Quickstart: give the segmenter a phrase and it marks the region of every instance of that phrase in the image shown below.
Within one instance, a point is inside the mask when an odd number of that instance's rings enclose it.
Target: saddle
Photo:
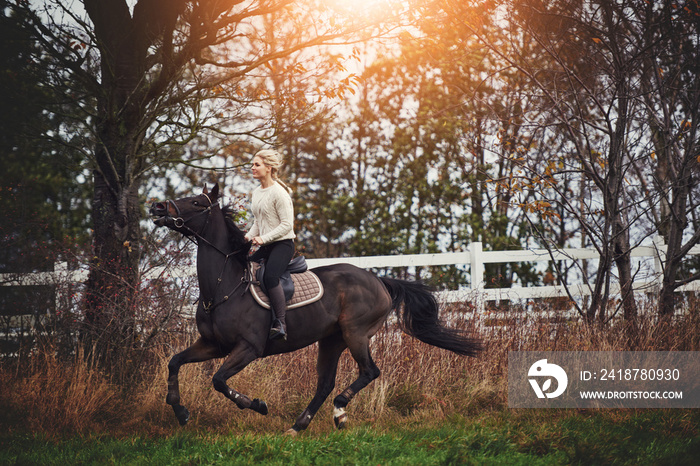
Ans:
[[[291,260],[286,271],[280,276],[280,284],[284,292],[288,309],[299,307],[312,303],[321,299],[323,295],[323,286],[319,278],[312,272],[308,270],[308,266],[304,256],[299,256]],[[264,284],[263,279],[265,268],[265,262],[250,262],[250,276],[255,277],[255,280],[250,288],[251,293],[256,301],[266,309],[270,309],[270,304]]]

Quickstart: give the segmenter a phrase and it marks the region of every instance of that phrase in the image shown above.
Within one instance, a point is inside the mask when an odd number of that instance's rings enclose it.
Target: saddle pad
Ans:
[[[294,295],[287,302],[288,309],[292,309],[304,306],[320,300],[324,292],[322,283],[315,273],[309,271],[301,273],[292,273],[291,277],[295,287]],[[266,309],[270,309],[270,304],[268,296],[262,290],[259,284],[253,283],[250,288],[251,293],[257,302]]]

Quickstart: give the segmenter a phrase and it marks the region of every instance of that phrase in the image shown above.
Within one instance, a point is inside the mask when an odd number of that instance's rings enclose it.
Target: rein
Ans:
[[[203,309],[207,314],[211,313],[214,309],[228,300],[241,286],[246,285],[241,295],[242,296],[247,292],[252,282],[252,278],[249,267],[244,267],[244,273],[239,282],[229,293],[223,296],[220,300],[215,303],[213,301],[202,301]],[[224,270],[225,270],[228,257],[226,257],[221,273],[217,281],[214,294],[216,295],[216,288],[217,290],[220,283],[221,285]]]
[[[211,204],[206,209],[194,215],[191,220],[202,214],[207,213],[207,218],[205,223],[199,232],[195,231],[186,224],[187,222],[182,218],[180,210],[176,203],[170,200],[166,200],[166,205],[172,206],[177,213],[177,217],[168,216],[172,219],[174,226],[177,228],[186,230],[188,234],[184,236],[198,246],[200,241],[209,246],[224,256],[224,262],[214,290],[214,297],[223,280],[223,276],[230,257],[235,256],[247,249],[245,245],[227,254],[202,235],[207,228],[214,204],[206,193],[203,194]],[[247,292],[252,281],[249,268],[246,266],[240,281],[232,290],[221,299],[215,303],[213,301],[202,301],[203,308],[206,313],[211,313],[214,309],[228,300],[241,286],[246,285],[242,295]]]

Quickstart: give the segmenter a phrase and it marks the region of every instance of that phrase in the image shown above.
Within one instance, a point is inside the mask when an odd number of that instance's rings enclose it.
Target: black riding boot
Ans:
[[[268,295],[275,319],[270,330],[269,337],[271,340],[282,339],[286,340],[287,338],[285,317],[287,308],[283,289],[281,285],[277,285],[268,291]]]

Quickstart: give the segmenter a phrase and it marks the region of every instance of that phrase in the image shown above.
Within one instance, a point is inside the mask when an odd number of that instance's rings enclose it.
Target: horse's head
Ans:
[[[219,187],[217,183],[209,192],[205,186],[201,195],[171,200],[153,202],[149,211],[152,217],[154,222],[158,227],[165,226],[188,236],[197,234],[202,232],[208,222],[210,213],[215,206],[218,206],[219,192]]]

